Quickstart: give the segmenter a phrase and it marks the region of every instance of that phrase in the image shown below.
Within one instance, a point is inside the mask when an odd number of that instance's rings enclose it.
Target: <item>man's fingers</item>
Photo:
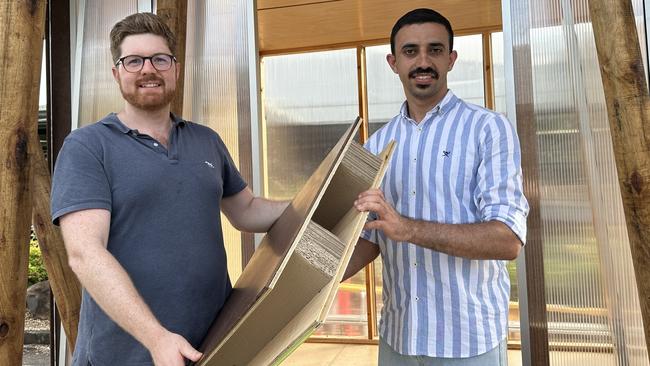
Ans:
[[[199,360],[202,356],[202,353],[193,348],[187,341],[183,340],[180,345],[180,351],[183,356],[188,359],[195,362]]]
[[[383,192],[379,189],[371,189],[360,193],[357,198],[361,198],[371,196],[377,196],[381,198],[381,199],[385,199],[384,198]]]
[[[381,222],[377,220],[373,221],[368,221],[364,226],[364,230],[368,230],[381,229]]]

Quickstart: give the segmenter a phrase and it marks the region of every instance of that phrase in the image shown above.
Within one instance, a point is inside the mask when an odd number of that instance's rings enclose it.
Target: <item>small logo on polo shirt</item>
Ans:
[[[443,149],[442,154],[443,152],[443,157],[450,157],[451,151],[444,151]]]
[[[211,168],[214,169],[214,165],[211,163],[207,161],[204,161],[205,164]]]

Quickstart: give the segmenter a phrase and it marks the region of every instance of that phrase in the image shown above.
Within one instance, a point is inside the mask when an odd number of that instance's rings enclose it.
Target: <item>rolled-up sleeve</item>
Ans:
[[[526,220],[529,209],[528,203],[523,193],[523,182],[521,166],[521,151],[517,135],[512,125],[504,117],[497,115],[492,119],[488,120],[481,131],[481,143],[480,148],[481,160],[477,173],[477,184],[474,194],[474,199],[482,221],[499,221],[504,223],[518,236],[522,243],[526,243]]]

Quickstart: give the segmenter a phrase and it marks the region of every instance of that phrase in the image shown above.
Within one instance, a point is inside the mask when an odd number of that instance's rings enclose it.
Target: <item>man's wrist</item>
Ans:
[[[413,220],[404,216],[401,216],[401,225],[403,229],[403,237],[404,237],[403,241],[411,243],[415,242],[414,241],[415,234],[416,228],[416,222]]]
[[[149,351],[153,351],[158,341],[162,339],[168,332],[163,326],[157,323],[148,328],[143,334],[143,338],[142,343]]]

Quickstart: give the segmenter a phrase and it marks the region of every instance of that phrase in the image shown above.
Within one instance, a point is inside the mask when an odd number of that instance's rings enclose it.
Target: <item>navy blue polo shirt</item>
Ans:
[[[108,250],[126,270],[138,291],[159,321],[168,329],[185,337],[194,347],[198,347],[232,288],[228,277],[220,214],[220,199],[240,192],[246,185],[218,134],[207,127],[172,116],[173,122],[167,149],[152,138],[124,125],[114,113],[99,122],[73,131],[66,139],[56,162],[52,185],[51,210],[53,223],[57,224],[60,217],[71,212],[87,209],[107,209],[111,215]],[[84,289],[74,365],[150,365],[151,359],[148,351],[107,316]]]

